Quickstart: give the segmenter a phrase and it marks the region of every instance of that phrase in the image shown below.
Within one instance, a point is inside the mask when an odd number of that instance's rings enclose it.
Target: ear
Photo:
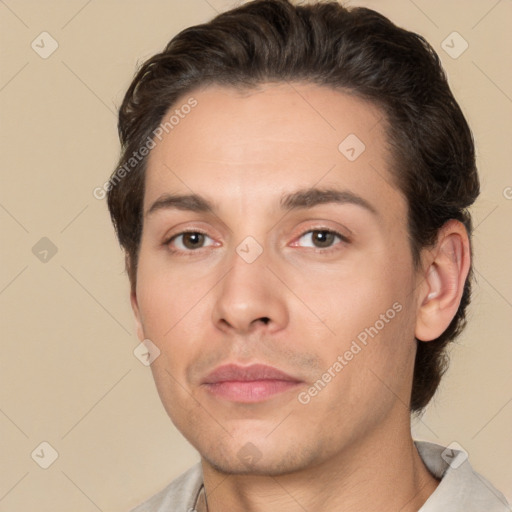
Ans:
[[[130,277],[130,299],[132,310],[134,314],[136,323],[136,333],[138,338],[141,342],[145,339],[141,317],[137,296],[136,287],[136,283]],[[129,276],[131,276],[130,267],[130,261],[128,255],[126,255],[125,260],[126,268]]]
[[[130,296],[130,300],[136,323],[136,333],[139,340],[141,343],[145,338],[141,318],[140,312],[139,308],[136,294],[136,290],[132,289]]]
[[[423,280],[419,288],[418,302],[415,335],[418,340],[429,341],[436,339],[446,330],[457,312],[460,303],[470,266],[471,251],[467,231],[462,223],[452,219],[444,224],[440,231],[434,248],[428,250],[424,258],[423,273],[419,278]]]

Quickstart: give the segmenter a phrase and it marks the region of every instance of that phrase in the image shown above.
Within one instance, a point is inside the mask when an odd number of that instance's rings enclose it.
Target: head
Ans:
[[[431,401],[447,365],[446,347],[462,330],[470,297],[470,250],[471,220],[467,209],[480,193],[471,132],[451,92],[437,55],[422,37],[397,27],[379,13],[363,8],[346,9],[334,1],[296,7],[286,0],[257,0],[220,15],[208,23],[186,29],[171,40],[164,50],[144,63],[131,84],[118,114],[122,154],[108,191],[108,206],[124,251],[140,339],[150,338],[163,354],[151,365],[161,398],[176,425],[202,453],[212,428],[228,443],[243,446],[252,439],[261,439],[279,419],[275,401],[217,409],[222,420],[211,419],[217,403],[200,387],[205,374],[223,362],[264,362],[291,372],[308,389],[327,371],[329,384],[312,400],[288,402],[286,393],[275,399],[290,407],[289,426],[307,423],[322,414],[331,432],[345,428],[344,443],[371,429],[397,406],[419,413]],[[297,456],[311,463],[331,442],[327,435]],[[353,353],[340,370],[332,365],[346,350]],[[200,235],[180,237],[179,225]],[[218,455],[217,465],[228,464],[229,455]],[[256,256],[251,263],[242,257],[244,250]],[[333,418],[333,404],[345,420]],[[336,192],[342,190],[341,201],[330,201]],[[272,436],[279,447],[285,445],[278,434]],[[376,411],[368,421],[364,409]],[[168,198],[187,195],[179,203]],[[350,406],[351,424],[345,414]]]

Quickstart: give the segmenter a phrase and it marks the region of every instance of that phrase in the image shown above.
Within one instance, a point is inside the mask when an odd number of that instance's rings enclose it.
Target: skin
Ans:
[[[456,312],[469,266],[469,245],[463,225],[452,220],[441,229],[436,246],[423,250],[420,267],[414,267],[407,232],[407,202],[393,180],[383,115],[377,107],[353,96],[316,85],[296,84],[264,84],[256,90],[241,92],[215,85],[196,90],[176,103],[175,108],[193,96],[199,104],[152,149],[147,168],[143,229],[135,288],[131,297],[140,340],[150,339],[162,353],[151,365],[159,395],[172,421],[201,455],[209,511],[353,511],[358,510],[417,511],[439,484],[422,463],[411,438],[409,404],[415,352],[415,336],[427,343],[445,330]],[[245,404],[213,396],[200,382],[210,371],[224,363],[271,365],[301,380],[301,385],[260,402]],[[398,302],[402,309],[306,404],[299,402],[299,393],[307,391],[350,348],[353,341]],[[280,209],[280,197],[308,187],[349,191],[366,201],[374,211],[352,203],[328,203],[288,211]],[[167,194],[198,194],[212,203],[212,209],[202,213],[181,208],[150,208]],[[350,162],[337,148],[349,134],[355,134],[367,147],[356,160]],[[264,251],[250,264],[235,250],[250,235]],[[322,246],[326,229],[340,233]],[[203,233],[203,237],[179,236],[185,229]]]

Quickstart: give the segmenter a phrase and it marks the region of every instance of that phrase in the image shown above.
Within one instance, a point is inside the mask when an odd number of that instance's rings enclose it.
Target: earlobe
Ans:
[[[429,251],[428,267],[423,277],[424,281],[420,287],[420,294],[418,298],[418,314],[417,314],[415,335],[418,340],[429,341],[436,339],[446,330],[457,312],[460,303],[470,266],[470,248],[468,235],[463,224],[455,220],[450,220],[440,230],[436,246]]]

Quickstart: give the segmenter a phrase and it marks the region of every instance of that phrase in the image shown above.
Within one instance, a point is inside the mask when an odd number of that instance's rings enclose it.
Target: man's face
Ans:
[[[133,306],[139,323],[139,337],[151,340],[162,353],[151,365],[161,400],[176,426],[210,464],[223,471],[279,474],[313,466],[342,452],[346,454],[362,440],[369,441],[408,423],[408,404],[415,350],[416,288],[419,278],[413,266],[407,234],[407,203],[392,181],[383,117],[377,108],[349,94],[309,84],[278,84],[244,94],[215,85],[192,93],[198,104],[152,149],[147,167],[143,229]],[[227,363],[243,368],[255,364],[268,365],[290,376],[287,380],[266,371],[209,374]],[[195,195],[212,206],[202,212],[197,200],[172,201],[169,197]],[[320,194],[298,195],[310,189],[333,190],[341,194]],[[187,103],[188,95],[170,110]]]

